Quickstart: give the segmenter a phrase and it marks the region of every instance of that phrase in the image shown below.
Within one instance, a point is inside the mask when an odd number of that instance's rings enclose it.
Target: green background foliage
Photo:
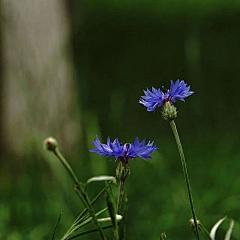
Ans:
[[[156,87],[169,86],[171,80],[184,79],[195,93],[184,102],[177,103],[178,116],[176,120],[187,161],[197,216],[209,230],[218,219],[226,215],[237,221],[232,239],[240,239],[239,214],[240,183],[239,168],[240,152],[239,148],[240,138],[239,86],[240,50],[239,44],[240,2],[236,1],[160,1],[147,0],[135,1],[105,1],[73,1],[68,5],[72,23],[71,42],[77,74],[79,97],[79,105],[82,115],[82,121],[78,132],[82,134],[80,145],[72,146],[72,155],[66,156],[82,181],[96,175],[114,175],[116,166],[115,161],[87,152],[92,147],[91,142],[97,134],[104,143],[108,136],[117,137],[123,142],[132,142],[137,135],[141,139],[154,140],[160,149],[152,155],[153,159],[147,161],[137,160],[130,161],[131,175],[126,184],[129,201],[129,211],[127,223],[127,239],[159,239],[161,232],[165,231],[169,239],[195,239],[188,224],[191,215],[179,155],[169,124],[162,119],[160,109],[154,113],[148,113],[144,107],[138,103],[142,90],[152,86]],[[36,136],[36,142],[26,150],[26,157],[19,159],[5,157],[0,170],[1,191],[0,200],[0,238],[9,240],[20,239],[49,239],[61,210],[63,214],[58,231],[58,238],[63,233],[83,208],[74,193],[71,182],[61,165],[51,154],[42,150],[42,143]],[[220,239],[228,225],[224,223],[216,237]],[[94,195],[101,187],[96,184],[89,189]],[[97,233],[81,239],[98,239]],[[100,205],[105,205],[103,200]],[[99,204],[96,208],[100,210]]]

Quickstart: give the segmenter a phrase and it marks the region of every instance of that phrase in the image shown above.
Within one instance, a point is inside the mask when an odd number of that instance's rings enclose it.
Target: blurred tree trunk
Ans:
[[[2,93],[3,101],[1,105],[3,107],[1,119],[3,144],[10,150],[14,150],[17,155],[24,153],[34,140],[40,145],[42,140],[50,135],[56,137],[60,142],[64,142],[65,150],[70,150],[70,146],[79,139],[79,113],[77,105],[76,88],[74,80],[74,72],[69,41],[70,35],[70,25],[68,13],[64,0],[26,0],[22,1],[10,0],[2,0],[0,10],[1,20],[2,78]]]

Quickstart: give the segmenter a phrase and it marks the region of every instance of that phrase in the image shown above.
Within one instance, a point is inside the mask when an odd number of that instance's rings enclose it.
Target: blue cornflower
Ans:
[[[147,111],[155,111],[156,108],[162,106],[167,102],[175,103],[177,99],[182,101],[186,101],[184,99],[194,93],[193,91],[190,91],[190,86],[186,86],[188,85],[183,81],[185,80],[178,80],[174,83],[172,79],[171,81],[171,85],[170,89],[163,92],[160,88],[156,90],[153,86],[151,91],[147,88],[146,92],[144,89],[145,96],[140,97],[139,103],[143,104],[146,108],[147,106]]]
[[[134,142],[135,143],[126,143],[121,145],[117,137],[112,143],[111,141],[109,137],[108,136],[107,143],[108,144],[102,144],[99,139],[96,135],[96,140],[92,142],[95,147],[95,148],[90,150],[90,152],[100,154],[100,156],[115,157],[115,161],[119,160],[122,161],[126,161],[126,162],[130,159],[136,158],[139,157],[145,160],[146,159],[151,159],[151,158],[150,154],[154,152],[154,151],[158,149],[154,144],[153,140],[151,143],[150,141],[145,145],[146,140],[145,139],[141,142],[139,142],[139,138],[137,136],[136,138]]]

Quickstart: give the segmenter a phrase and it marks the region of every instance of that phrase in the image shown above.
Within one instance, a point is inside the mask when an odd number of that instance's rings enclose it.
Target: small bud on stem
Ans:
[[[58,144],[57,140],[51,137],[48,137],[48,138],[44,140],[44,147],[48,150],[50,151],[54,151],[57,146],[58,148]]]
[[[189,225],[193,228],[195,229],[195,225],[194,220],[192,217],[189,221]],[[197,225],[199,226],[200,225],[200,221],[198,219],[197,221]]]
[[[198,230],[201,224],[199,220],[197,219],[196,218],[197,226],[196,228],[195,224],[195,222],[193,218],[192,217],[189,221],[189,224],[193,231],[194,231],[194,232],[196,236],[196,229]]]

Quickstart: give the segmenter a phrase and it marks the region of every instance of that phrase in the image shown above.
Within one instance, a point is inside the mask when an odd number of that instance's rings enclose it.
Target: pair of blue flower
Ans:
[[[107,144],[102,144],[97,136],[96,140],[92,142],[95,148],[89,151],[96,153],[101,155],[99,156],[115,157],[115,160],[117,160],[129,162],[127,160],[139,157],[145,160],[151,158],[150,154],[158,149],[152,140],[152,142],[149,141],[145,146],[145,139],[140,143],[138,136],[133,143],[126,143],[121,145],[117,137],[112,143],[109,136],[107,140]],[[148,88],[144,91],[145,95],[140,98],[139,103],[147,107],[147,111],[155,111],[157,107],[163,106],[167,102],[175,103],[177,99],[178,100],[185,101],[185,98],[193,94],[195,92],[190,91],[190,87],[182,80],[178,80],[174,83],[172,79],[170,88],[165,91],[152,87],[152,92]]]

